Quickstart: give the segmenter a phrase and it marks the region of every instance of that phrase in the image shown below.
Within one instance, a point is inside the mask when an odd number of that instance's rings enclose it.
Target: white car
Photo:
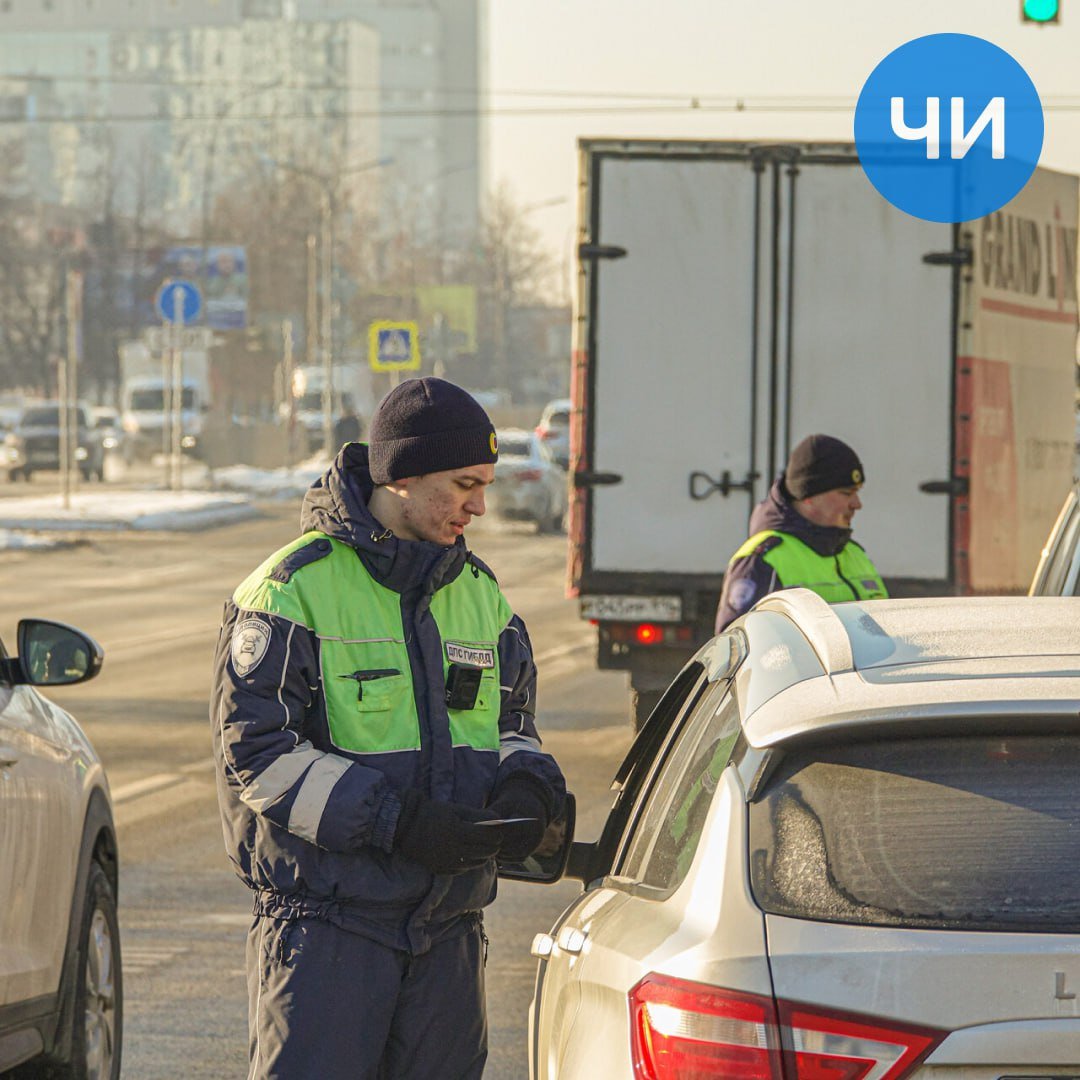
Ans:
[[[503,875],[541,881],[557,876],[566,854],[586,890],[532,946],[540,964],[531,1014],[530,1073],[533,1080],[666,1080],[713,1077],[986,1080],[1080,1076],[1080,798],[1080,599],[1014,597],[867,601],[830,606],[806,589],[772,594],[699,651],[669,688],[639,735],[615,780],[613,806],[600,840],[551,854],[551,868],[521,866]]]
[[[567,474],[555,461],[547,447],[534,433],[517,429],[505,429],[497,432],[499,455],[496,467],[496,482],[489,488],[488,497],[494,514],[509,519],[533,522],[539,532],[554,532],[562,530],[568,503]]]
[[[570,445],[570,423],[572,404],[570,399],[558,399],[550,402],[545,406],[535,430],[537,435],[548,448],[558,464],[565,468],[569,467]]]
[[[1056,522],[1044,547],[1029,590],[1029,595],[1080,596],[1080,498],[1075,487],[1066,497]]]
[[[0,643],[0,1072],[22,1064],[17,1076],[82,1080],[118,1080],[122,1032],[122,992],[117,908],[117,842],[108,787],[99,758],[73,717],[38,693],[34,686],[75,684],[96,676],[104,659],[100,647],[82,632],[59,623],[27,619],[18,625],[18,657],[9,657]]]

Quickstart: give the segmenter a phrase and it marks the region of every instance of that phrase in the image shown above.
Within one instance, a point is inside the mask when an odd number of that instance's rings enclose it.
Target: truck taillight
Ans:
[[[621,644],[655,645],[668,644],[684,645],[693,643],[695,635],[693,626],[685,624],[626,623],[599,621],[593,620],[594,624],[601,625],[611,641]]]
[[[947,1033],[939,1030],[884,1022],[876,1018],[829,1010],[819,1010],[767,997],[722,989],[650,973],[630,991],[631,1037],[635,1076],[643,1080],[674,1080],[678,1077],[723,1077],[744,1080],[899,1080],[910,1075]]]

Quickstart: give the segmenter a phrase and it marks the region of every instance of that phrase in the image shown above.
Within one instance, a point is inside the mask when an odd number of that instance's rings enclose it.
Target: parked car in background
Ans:
[[[122,453],[124,445],[124,433],[119,411],[113,407],[105,406],[94,406],[91,410],[94,428],[100,432],[103,450],[107,453]]]
[[[830,606],[806,589],[774,593],[702,648],[671,684],[618,770],[613,806],[598,842],[572,844],[569,873],[585,882],[585,891],[532,946],[540,964],[531,1016],[530,1051],[532,1080],[673,1080],[677,1077],[872,1077],[877,1080],[1059,1075],[1076,1071],[1079,1024],[1073,996],[1080,988],[1080,866],[1075,856],[1080,814],[1074,781],[1080,766],[1080,600],[1014,597],[873,601]],[[524,863],[504,876],[528,877]]]
[[[558,464],[565,469],[569,467],[570,421],[571,405],[570,399],[557,399],[548,403],[544,408],[535,431],[537,435],[545,444]]]
[[[1068,596],[1080,596],[1080,499],[1075,488],[1067,495],[1057,519],[1044,547],[1029,590],[1029,595]]]
[[[83,632],[56,622],[28,619],[18,623],[18,656],[8,656],[0,642],[0,1073],[26,1062],[18,1077],[114,1080],[119,1076],[123,1010],[120,945],[117,917],[117,842],[108,786],[100,761],[74,717],[39,694],[35,687],[78,684],[97,675],[104,657],[99,646]]]
[[[489,488],[488,499],[492,510],[498,517],[535,523],[538,532],[554,532],[562,529],[567,507],[567,479],[565,471],[557,465],[547,447],[534,433],[518,429],[505,429],[497,432],[499,455],[496,471],[496,483]]]
[[[14,429],[4,437],[3,447],[4,463],[9,480],[30,479],[36,470],[58,470],[60,466],[60,404],[54,400],[26,405]],[[84,479],[104,480],[104,450],[101,432],[95,427],[88,406],[79,403],[73,411],[76,422],[74,461]]]

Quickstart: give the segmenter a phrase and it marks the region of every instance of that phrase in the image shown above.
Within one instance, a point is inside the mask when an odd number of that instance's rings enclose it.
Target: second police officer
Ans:
[[[888,597],[885,585],[867,553],[852,537],[853,514],[863,506],[858,494],[865,480],[865,471],[855,451],[839,439],[821,433],[805,438],[792,450],[785,470],[775,482],[765,500],[756,507],[750,519],[750,537],[732,556],[725,574],[714,630],[718,633],[770,592],[791,587],[807,587],[830,603]]]

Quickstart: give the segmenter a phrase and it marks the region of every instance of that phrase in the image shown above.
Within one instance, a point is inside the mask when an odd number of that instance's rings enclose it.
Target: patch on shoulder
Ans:
[[[782,543],[784,537],[777,535],[766,537],[754,550],[753,555],[764,555],[778,546]]]
[[[231,646],[231,657],[234,670],[239,677],[245,677],[257,668],[266,654],[271,638],[271,628],[263,619],[251,617],[243,620],[234,628]]]
[[[732,582],[728,591],[728,600],[730,607],[741,612],[749,608],[753,601],[757,591],[756,583],[752,579],[746,578],[741,578]]]
[[[448,641],[444,643],[448,662],[477,668],[490,669],[495,668],[495,646],[484,644],[470,644]]]

